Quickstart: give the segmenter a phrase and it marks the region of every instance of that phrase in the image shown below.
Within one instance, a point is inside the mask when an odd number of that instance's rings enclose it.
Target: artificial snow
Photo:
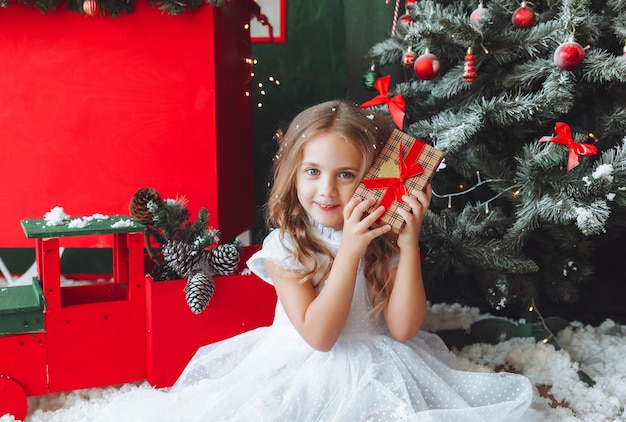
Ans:
[[[85,228],[95,221],[103,221],[108,219],[111,217],[100,213],[96,213],[90,216],[79,217],[73,218],[69,215],[65,213],[64,208],[60,206],[56,206],[49,211],[45,213],[44,218],[47,226],[56,226],[67,223],[67,228]],[[112,228],[118,228],[133,227],[134,223],[132,219],[128,218],[119,220],[112,224],[111,225]]]
[[[64,212],[64,207],[56,206],[49,211],[45,213],[44,218],[45,221],[48,226],[57,226],[62,224],[71,217]]]
[[[132,227],[133,227],[134,223],[133,220],[129,219],[122,219],[111,225],[112,228]]]
[[[616,422],[625,420],[626,386],[626,327],[607,319],[604,323],[596,327],[575,322],[555,335],[555,345],[530,338],[513,338],[494,345],[486,344],[475,344],[451,351],[458,359],[458,366],[463,370],[479,372],[489,372],[505,370],[521,373],[528,377],[535,387],[537,396],[552,405],[552,422]],[[146,381],[134,383],[29,397],[29,413],[25,422],[88,422],[93,420],[99,411],[117,396],[131,390],[152,388]],[[473,322],[494,316],[479,313],[477,309],[454,304],[429,304],[429,312],[423,328],[430,331],[448,329],[468,329]],[[592,378],[593,385],[584,382],[578,374],[581,370]],[[5,415],[0,422],[15,422],[13,417]]]
[[[613,182],[613,176],[612,174],[614,170],[613,166],[610,164],[600,164],[592,174],[592,176],[596,179],[603,179],[611,183]]]

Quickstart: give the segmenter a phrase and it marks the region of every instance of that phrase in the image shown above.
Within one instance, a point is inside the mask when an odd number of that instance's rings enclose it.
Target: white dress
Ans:
[[[170,391],[146,390],[135,391],[115,401],[100,416],[106,421],[186,421],[331,422],[392,421],[475,422],[482,421],[547,421],[546,410],[533,408],[533,388],[526,377],[508,373],[473,373],[453,369],[454,358],[438,336],[423,332],[403,344],[391,338],[382,319],[372,320],[369,315],[370,303],[367,297],[363,273],[360,267],[348,321],[338,341],[329,352],[316,351],[303,340],[289,321],[281,304],[277,304],[273,326],[256,329],[229,339],[200,348]],[[291,269],[301,268],[280,243],[277,231],[272,231],[265,240],[262,249],[250,258],[247,266],[265,281],[272,283],[262,263],[266,259]],[[342,232],[318,225],[318,233],[336,253]]]

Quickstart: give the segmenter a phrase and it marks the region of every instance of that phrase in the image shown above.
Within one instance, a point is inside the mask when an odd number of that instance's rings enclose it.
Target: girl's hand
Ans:
[[[419,237],[423,219],[430,204],[432,193],[432,187],[428,183],[424,191],[417,189],[410,192],[410,196],[408,195],[403,196],[402,200],[411,207],[412,213],[398,207],[398,213],[403,217],[405,224],[399,235],[397,243],[401,250],[406,247],[415,247],[419,248]]]
[[[371,230],[370,227],[385,213],[385,208],[381,206],[365,217],[362,216],[367,210],[375,204],[375,200],[370,198],[365,200],[358,198],[352,198],[344,208],[343,214],[344,218],[343,233],[341,243],[341,249],[356,256],[361,257],[363,256],[371,240],[388,232],[391,228],[388,224]]]

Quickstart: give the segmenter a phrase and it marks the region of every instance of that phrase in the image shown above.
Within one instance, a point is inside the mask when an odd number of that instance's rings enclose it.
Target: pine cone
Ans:
[[[145,225],[153,224],[153,216],[148,207],[148,203],[152,202],[160,208],[163,204],[163,200],[156,190],[152,188],[140,188],[133,196],[129,205],[129,212],[131,217],[138,222]]]
[[[154,267],[150,274],[154,281],[160,281],[182,279],[180,278],[184,278],[174,270],[167,264],[162,264]]]
[[[209,270],[208,255],[206,251],[192,244],[174,240],[168,242],[163,246],[162,250],[165,263],[184,278],[189,278],[194,272]]]
[[[195,314],[199,314],[206,308],[212,297],[215,289],[215,283],[209,271],[201,271],[193,274],[188,280],[188,282],[185,288],[186,297],[186,301],[191,311]]]
[[[216,275],[230,275],[234,274],[238,267],[240,259],[240,253],[238,248],[232,244],[219,244],[210,253],[209,260],[211,267]]]

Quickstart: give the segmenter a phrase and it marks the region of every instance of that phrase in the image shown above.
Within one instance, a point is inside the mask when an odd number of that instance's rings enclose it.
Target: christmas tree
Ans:
[[[398,97],[404,104],[403,130],[445,152],[447,157],[433,180],[434,195],[430,211],[424,223],[421,241],[425,255],[424,272],[427,287],[474,288],[494,309],[544,303],[575,303],[594,274],[593,260],[601,243],[623,236],[625,227],[626,177],[626,1],[540,0],[533,3],[510,0],[465,1],[423,0],[398,4],[390,36],[373,46],[367,54],[373,65],[364,78],[364,85],[395,101],[394,105],[382,103],[371,108],[398,114]],[[381,77],[393,79],[388,92],[381,92]]]

